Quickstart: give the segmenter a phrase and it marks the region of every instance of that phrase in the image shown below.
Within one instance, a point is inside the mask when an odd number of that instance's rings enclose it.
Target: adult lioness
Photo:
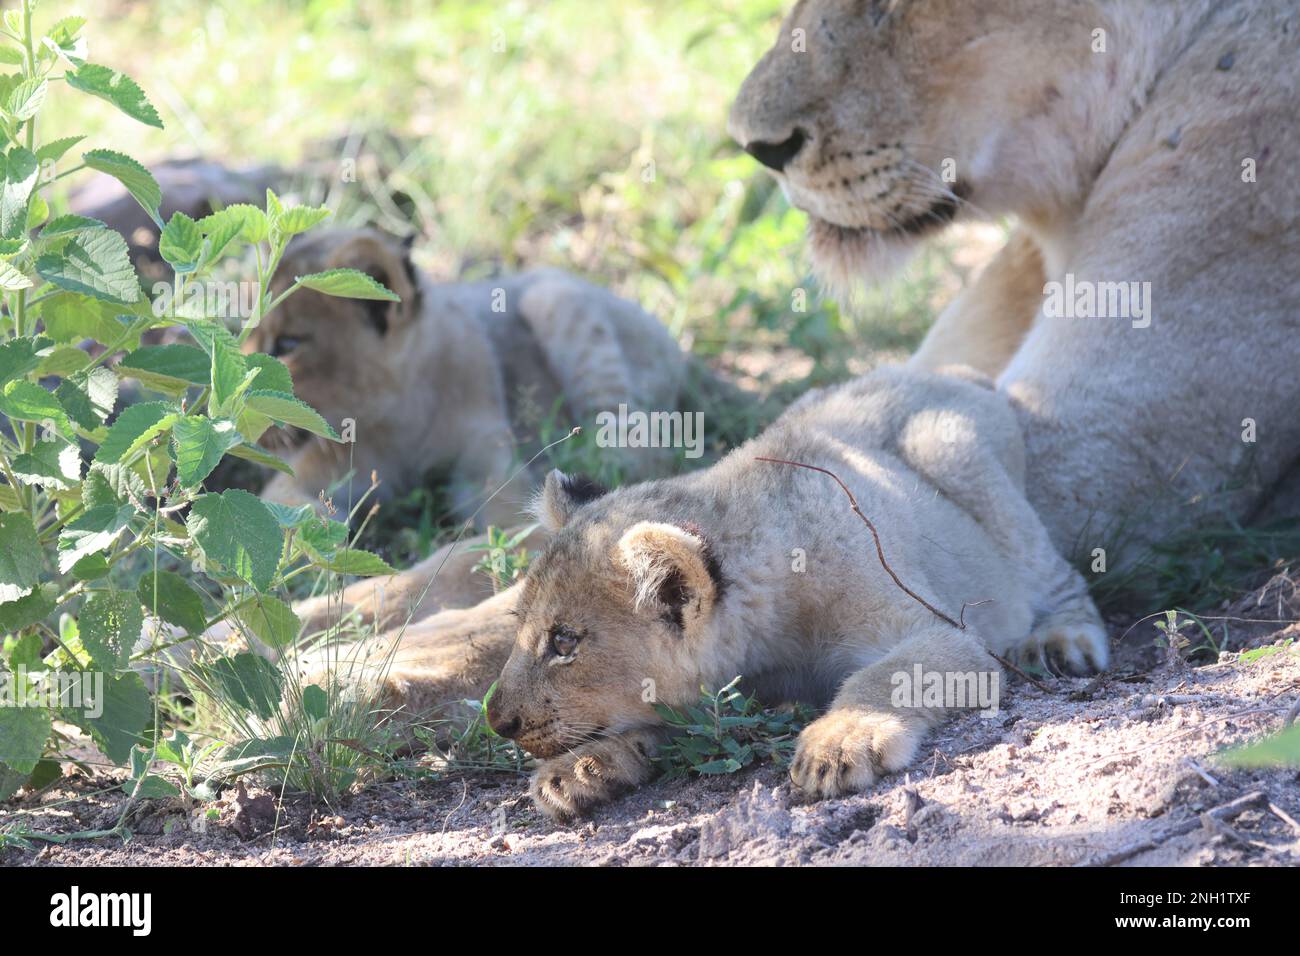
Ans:
[[[949,686],[999,669],[989,654],[1046,657],[1049,666],[1083,674],[1107,663],[1106,636],[1081,576],[1059,556],[1022,493],[1024,453],[1014,414],[992,388],[945,376],[889,368],[800,400],[766,431],[705,471],[601,494],[554,472],[547,478],[537,511],[553,537],[530,571],[517,606],[518,636],[487,709],[492,728],[544,759],[531,787],[538,806],[557,818],[570,817],[651,775],[650,758],[662,732],[653,704],[694,705],[701,685],[718,687],[742,673],[765,700],[796,699],[831,706],[802,732],[791,776],[808,793],[827,797],[861,789],[910,762],[925,731],[954,708],[977,702],[897,694],[901,679]],[[831,477],[766,459],[790,460],[828,470],[843,480],[879,532],[888,567],[878,561],[870,539]],[[991,603],[966,612],[966,629],[942,619],[981,599]]]
[[[339,428],[351,418],[355,441],[345,445],[302,436],[291,460],[296,475],[276,475],[262,494],[272,500],[295,503],[311,499],[351,468],[366,481],[372,469],[380,474],[380,497],[403,492],[436,465],[451,466],[454,507],[465,517],[518,467],[517,443],[534,438],[539,422],[558,413],[559,433],[604,411],[616,412],[620,403],[646,412],[675,409],[686,362],[677,344],[659,322],[633,304],[557,270],[545,270],[474,283],[434,283],[414,268],[401,244],[376,231],[338,229],[312,233],[291,245],[271,287],[276,295],[300,276],[344,266],[368,273],[400,296],[398,303],[337,298],[301,289],[265,320],[249,338],[247,348],[280,357],[291,370],[297,394]],[[480,515],[481,524],[505,525],[516,521],[533,487],[528,475],[522,475],[493,499]],[[632,477],[663,471],[665,455],[662,448],[612,448]]]
[[[1017,408],[1026,435],[1028,495],[1058,546],[1068,553],[1149,543],[1212,509],[1245,519],[1300,455],[1300,377],[1300,196],[1292,172],[1300,158],[1300,6],[1212,0],[800,0],[782,28],[781,37],[744,82],[729,120],[732,135],[775,174],[793,204],[808,212],[812,252],[828,277],[879,276],[922,239],[969,212],[1017,217],[1020,224],[1006,248],[971,289],[943,313],[912,362],[921,369],[962,361],[988,372]]]

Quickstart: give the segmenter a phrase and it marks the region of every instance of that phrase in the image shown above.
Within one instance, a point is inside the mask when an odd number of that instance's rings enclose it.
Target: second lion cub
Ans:
[[[531,785],[537,805],[554,817],[567,819],[651,776],[654,750],[663,737],[654,702],[677,708],[695,703],[701,686],[718,687],[740,674],[766,702],[795,699],[829,707],[802,732],[790,775],[801,789],[822,798],[859,790],[911,762],[926,731],[954,710],[954,703],[896,706],[897,675],[987,673],[999,669],[988,650],[1079,674],[1106,666],[1107,637],[1081,576],[1058,555],[1023,493],[1023,450],[1018,425],[1004,398],[965,371],[942,375],[888,369],[803,398],[761,435],[707,470],[606,493],[552,472],[538,501],[538,513],[553,537],[529,571],[519,603],[517,640],[488,707],[492,727],[544,760]],[[910,590],[955,619],[965,603],[991,602],[967,611],[965,630],[946,622],[891,581],[865,529],[831,477],[758,458],[790,459],[827,469],[842,478],[879,531],[887,563]]]

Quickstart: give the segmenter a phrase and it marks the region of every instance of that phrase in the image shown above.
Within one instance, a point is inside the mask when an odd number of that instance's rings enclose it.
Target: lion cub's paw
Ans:
[[[790,773],[792,781],[803,791],[817,799],[830,798],[863,790],[875,782],[883,773],[898,770],[909,764],[915,755],[925,731],[924,725],[890,713],[843,710],[829,713],[810,724],[801,733]]]
[[[570,822],[640,783],[648,777],[650,766],[642,751],[635,744],[611,738],[542,763],[530,781],[530,795],[538,808],[558,822]]]
[[[1105,669],[1109,661],[1109,644],[1107,632],[1099,622],[1088,620],[1073,620],[1066,618],[1049,619],[1035,629],[1018,656],[1031,665],[1041,665],[1054,674],[1080,677],[1094,674]]]

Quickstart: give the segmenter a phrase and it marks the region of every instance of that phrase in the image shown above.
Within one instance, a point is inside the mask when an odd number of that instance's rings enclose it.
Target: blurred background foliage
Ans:
[[[414,260],[439,279],[478,278],[539,265],[564,267],[642,304],[666,323],[682,344],[728,378],[771,399],[725,406],[705,394],[686,395],[682,407],[706,410],[709,453],[695,467],[759,430],[780,406],[811,386],[832,383],[914,349],[935,315],[1004,239],[1004,228],[994,224],[959,227],[921,253],[903,274],[883,288],[864,289],[844,308],[822,292],[804,251],[804,214],[791,208],[771,178],[725,134],[726,114],[744,76],[777,36],[789,0],[103,0],[88,58],[134,76],[161,112],[167,129],[145,132],[90,98],[68,99],[74,110],[49,118],[45,138],[91,129],[87,147],[128,143],[142,162],[196,155],[237,169],[271,163],[302,172],[300,201],[331,204],[339,224],[374,223],[398,235],[415,234]],[[399,565],[428,555],[449,533],[445,504],[433,480],[369,521],[365,542]],[[586,435],[551,452],[551,466],[591,471],[598,451]]]
[[[804,218],[725,134],[725,115],[744,75],[775,38],[787,0],[453,0],[106,0],[90,58],[133,74],[157,104],[168,126],[136,149],[142,159],[196,154],[235,166],[268,162],[311,169],[343,221],[370,220],[398,233],[417,232],[416,260],[440,278],[475,277],[544,263],[569,268],[638,301],[668,324],[683,344],[758,388],[784,382],[788,391],[833,381],[872,365],[878,350],[909,350],[1001,231],[981,226],[921,255],[899,282],[867,292],[846,311],[821,294],[803,251]],[[140,139],[124,120],[87,99],[54,124]],[[375,189],[373,175],[344,183],[341,163],[360,148],[387,188]]]

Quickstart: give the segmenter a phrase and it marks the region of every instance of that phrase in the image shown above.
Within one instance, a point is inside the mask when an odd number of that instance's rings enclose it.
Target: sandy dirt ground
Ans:
[[[1300,695],[1300,624],[1300,594],[1282,579],[1226,609],[1210,629],[1229,636],[1217,663],[1196,667],[1173,665],[1155,644],[1152,625],[1113,621],[1116,663],[1100,680],[1045,679],[1041,687],[1012,676],[995,718],[969,713],[936,732],[909,773],[885,778],[863,795],[811,804],[802,801],[781,770],[767,765],[730,776],[651,784],[570,827],[551,824],[530,805],[520,775],[478,774],[431,781],[373,784],[330,808],[252,788],[222,793],[215,818],[198,832],[175,801],[146,801],[131,820],[132,840],[82,841],[4,852],[0,862],[11,865],[845,865],[1298,865],[1300,856],[1300,774],[1295,769],[1233,770],[1218,763],[1215,752],[1281,728]],[[89,795],[115,782],[105,775],[92,779],[72,775],[37,798],[15,799],[4,810],[37,810],[28,825],[61,833],[114,824],[122,795]],[[1252,661],[1239,659],[1240,649],[1275,647]]]

